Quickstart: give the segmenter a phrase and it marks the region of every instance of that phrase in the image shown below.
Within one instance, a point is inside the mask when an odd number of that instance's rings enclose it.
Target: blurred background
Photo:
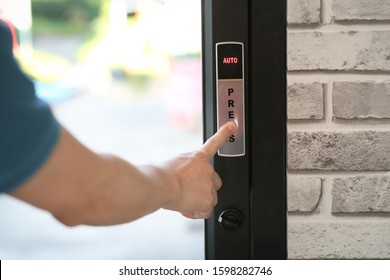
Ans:
[[[95,151],[115,154],[137,164],[158,162],[183,152],[192,151],[202,145],[201,48],[201,17],[200,0],[0,0],[5,17],[13,22],[17,30],[19,45],[16,55],[22,67],[34,79],[38,96],[50,104],[57,118],[82,142]],[[25,204],[6,195],[0,195],[0,259],[204,259],[203,221],[187,220],[177,213],[162,210],[127,225],[95,228],[84,226],[68,228],[57,222],[50,214]]]

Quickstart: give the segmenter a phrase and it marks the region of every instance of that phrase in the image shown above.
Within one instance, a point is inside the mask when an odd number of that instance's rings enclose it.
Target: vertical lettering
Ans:
[[[228,88],[228,96],[231,96],[232,93],[234,93],[234,89],[232,88]]]
[[[234,108],[234,100],[228,100],[228,107],[230,108]]]

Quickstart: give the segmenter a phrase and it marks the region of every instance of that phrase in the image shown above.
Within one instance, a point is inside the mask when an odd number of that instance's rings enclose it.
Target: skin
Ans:
[[[237,127],[234,122],[228,122],[198,150],[192,153],[184,154],[158,165],[152,165],[136,166],[116,156],[97,154],[87,148],[74,138],[66,129],[62,127],[59,141],[55,149],[43,167],[30,179],[10,194],[19,199],[52,213],[54,217],[67,226],[74,226],[83,224],[99,226],[120,224],[129,222],[151,213],[161,208],[181,212],[185,217],[201,219],[208,218],[217,202],[217,192],[222,185],[222,181],[211,165],[210,161],[230,135],[234,134]]]

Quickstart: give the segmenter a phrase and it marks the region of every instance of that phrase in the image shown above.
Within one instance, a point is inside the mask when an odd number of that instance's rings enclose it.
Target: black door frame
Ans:
[[[211,218],[206,221],[206,259],[287,259],[286,160],[286,8],[286,0],[202,0],[202,21],[203,43],[202,49],[203,67],[203,91],[204,133],[205,141],[217,130],[216,101],[217,84],[216,79],[216,44],[223,42],[238,42],[244,45],[244,60],[245,138],[246,152],[244,156],[232,157],[215,156],[213,162],[215,168],[223,180],[223,186],[219,193],[219,201]]]

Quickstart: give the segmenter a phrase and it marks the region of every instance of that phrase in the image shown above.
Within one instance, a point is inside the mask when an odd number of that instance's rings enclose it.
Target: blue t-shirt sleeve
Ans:
[[[12,51],[12,35],[10,30],[6,24],[0,20],[0,192],[8,192],[16,188],[29,179],[46,161],[57,144],[60,132],[60,127],[47,104],[36,97],[34,85],[32,81],[22,72],[14,58]]]

